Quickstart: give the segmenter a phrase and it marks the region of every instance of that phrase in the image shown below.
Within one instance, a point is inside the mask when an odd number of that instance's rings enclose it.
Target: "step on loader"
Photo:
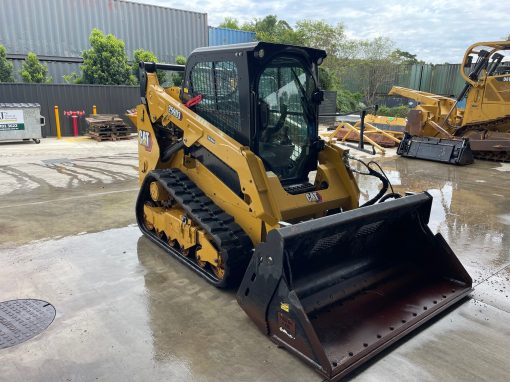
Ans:
[[[324,96],[318,85],[318,67],[327,55],[323,50],[260,42],[246,44],[201,48],[192,52],[185,66],[140,62],[141,104],[130,115],[138,130],[140,192],[136,204],[136,217],[141,230],[152,241],[216,287],[238,288],[237,297],[240,306],[264,333],[309,364],[328,379],[339,379],[385,348],[460,300],[470,292],[473,282],[440,234],[433,235],[427,225],[433,198],[426,193],[403,196],[388,191],[388,178],[375,164],[358,161],[338,146],[320,139],[318,132],[318,107]],[[382,186],[378,194],[361,206],[354,172],[381,179]],[[157,74],[162,71],[178,72],[166,79],[180,77],[180,86],[159,83]]]

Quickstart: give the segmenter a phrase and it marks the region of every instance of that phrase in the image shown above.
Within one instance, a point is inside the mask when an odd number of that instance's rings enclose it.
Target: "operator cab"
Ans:
[[[247,146],[263,160],[266,170],[275,173],[284,185],[303,183],[308,181],[308,173],[316,169],[318,153],[324,146],[318,135],[318,107],[323,98],[323,93],[318,84],[318,67],[326,56],[325,51],[316,49],[286,45],[261,42],[202,48],[194,50],[187,61],[183,92],[184,101],[200,96],[202,100],[192,108],[196,113],[242,144]]]

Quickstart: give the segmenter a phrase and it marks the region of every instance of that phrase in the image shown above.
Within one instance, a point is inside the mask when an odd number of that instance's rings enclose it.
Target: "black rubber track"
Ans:
[[[252,254],[253,245],[250,239],[232,217],[226,213],[209,198],[183,173],[177,169],[152,170],[145,178],[140,190],[136,204],[136,216],[139,227],[145,235],[180,261],[198,273],[213,285],[222,288],[237,287],[242,279]],[[169,245],[166,241],[159,238],[154,231],[149,230],[144,223],[144,206],[146,202],[152,202],[149,188],[152,181],[157,181],[169,194],[174,201],[186,212],[187,216],[199,227],[206,232],[209,239],[219,251],[223,260],[225,271],[225,277],[220,281],[208,266],[201,268],[193,256],[187,257],[181,254],[180,251]]]

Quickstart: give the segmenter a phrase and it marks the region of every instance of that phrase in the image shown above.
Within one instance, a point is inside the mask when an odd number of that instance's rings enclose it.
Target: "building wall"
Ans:
[[[51,61],[47,61],[41,60],[48,68],[48,75],[52,77],[52,83],[60,84],[65,83],[63,76],[74,72],[80,75],[81,71],[80,67],[80,63],[65,62]],[[17,82],[22,82],[22,79],[19,73],[22,66],[23,60],[19,59],[15,59],[11,61],[14,65],[14,77]]]
[[[225,28],[213,27],[209,27],[209,46],[223,45],[232,44],[243,43],[255,41],[255,32],[250,32]]]
[[[107,33],[111,33],[125,42],[129,59],[133,59],[133,51],[140,48],[153,51],[161,62],[174,62],[177,55],[188,55],[195,48],[208,45],[208,35],[207,14],[120,0],[0,0],[0,44],[4,45],[10,58],[24,56],[31,50],[39,56],[47,56],[47,64],[55,82],[62,83],[62,75],[75,71],[78,66],[76,62],[61,64],[70,58],[79,61],[82,51],[89,48],[88,36],[93,28],[98,28]]]
[[[56,128],[54,112],[54,106],[59,105],[61,129],[64,136],[71,136],[73,132],[70,118],[64,116],[64,111],[85,111],[86,115],[92,113],[92,106],[96,105],[98,113],[107,114],[118,114],[129,124],[129,120],[125,116],[126,110],[135,107],[140,101],[140,91],[138,86],[113,86],[91,85],[68,85],[46,84],[0,83],[0,103],[37,103],[41,105],[41,113],[46,119],[46,124],[43,128],[43,136],[56,136]],[[79,119],[79,129],[82,134],[86,131],[86,124],[83,118]]]

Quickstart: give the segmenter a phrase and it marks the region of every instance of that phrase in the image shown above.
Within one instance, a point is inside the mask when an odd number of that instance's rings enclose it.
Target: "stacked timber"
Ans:
[[[118,114],[96,114],[94,115],[90,115],[86,119],[88,127],[88,135],[92,138],[98,141],[103,141],[108,140],[112,141],[126,139],[131,139],[129,128]]]

